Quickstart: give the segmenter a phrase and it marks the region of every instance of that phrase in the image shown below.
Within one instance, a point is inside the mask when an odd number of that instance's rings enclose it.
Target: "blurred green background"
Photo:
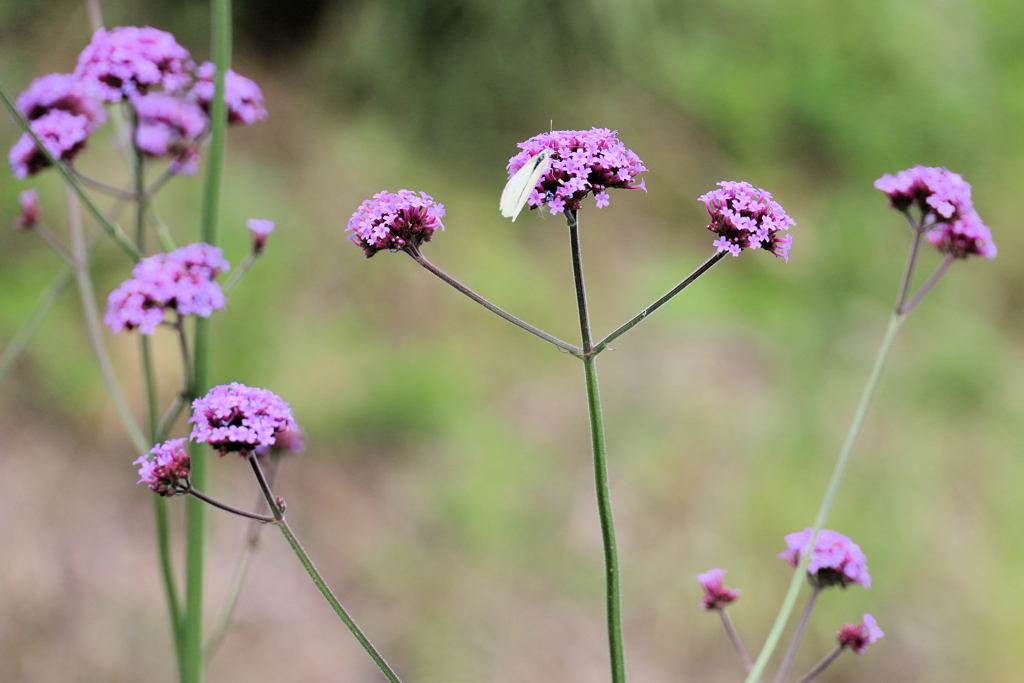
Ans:
[[[308,436],[308,452],[285,465],[280,486],[298,534],[344,602],[409,683],[606,680],[603,579],[581,368],[575,361],[483,311],[396,253],[365,260],[342,231],[359,202],[382,189],[423,189],[447,206],[446,231],[424,249],[431,260],[503,307],[566,340],[578,339],[566,236],[562,220],[532,212],[512,225],[496,211],[508,159],[522,140],[550,128],[611,127],[645,161],[648,193],[613,192],[610,208],[581,212],[587,282],[597,335],[612,329],[681,279],[713,251],[700,196],[722,179],[746,180],[771,191],[797,222],[789,265],[761,251],[728,259],[601,357],[600,369],[622,564],[628,666],[633,681],[739,681],[743,676],[715,617],[700,612],[696,573],[722,566],[743,596],[731,613],[750,649],[759,648],[782,598],[790,571],[777,558],[783,535],[811,523],[883,331],[905,254],[909,231],[871,182],[915,164],[948,166],[973,184],[976,205],[1001,250],[995,262],[959,262],[913,315],[901,334],[829,526],[850,535],[867,554],[875,586],[825,594],[794,669],[799,674],[829,650],[838,627],[870,611],[887,634],[862,657],[844,656],[822,681],[1019,681],[1024,667],[1024,289],[1019,205],[1024,174],[1024,7],[1008,0],[587,1],[549,0],[256,0],[235,3],[235,69],[262,84],[271,118],[230,135],[222,245],[233,264],[245,257],[249,216],[277,221],[265,254],[214,321],[215,379],[268,387],[288,400]],[[134,484],[133,453],[95,370],[73,288],[65,293],[0,393],[0,681],[172,681],[173,667],[153,549],[149,492]],[[321,599],[278,534],[268,533],[242,599],[240,625],[211,665],[210,680],[375,681],[380,676]],[[13,92],[50,71],[70,71],[90,35],[83,2],[1,0],[0,79]],[[7,344],[60,264],[37,239],[0,230],[0,342]],[[102,3],[107,25],[148,24],[170,31],[200,60],[209,54],[208,7],[197,0]],[[217,513],[211,517],[210,615],[219,607],[246,525]],[[201,177],[171,182],[156,204],[180,243],[197,240]],[[60,187],[50,171],[23,183],[0,173],[0,223],[14,220],[19,190],[39,186],[46,221],[64,235]],[[250,476],[229,458],[213,462],[212,494],[243,506],[257,494]],[[79,159],[86,172],[120,183],[125,174],[104,130]],[[93,270],[101,297],[129,274],[127,259],[106,242],[97,251]],[[134,337],[108,339],[129,398],[141,406]],[[161,395],[173,396],[179,375],[172,338],[157,334]],[[7,150],[19,133],[3,116],[0,147]],[[926,248],[921,278],[940,261]]]

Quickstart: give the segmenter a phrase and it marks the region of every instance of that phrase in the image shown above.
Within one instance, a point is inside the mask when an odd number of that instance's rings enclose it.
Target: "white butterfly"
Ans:
[[[550,164],[551,149],[544,149],[525,163],[508,181],[504,189],[500,201],[499,206],[502,216],[510,218],[514,221],[528,201],[530,196],[541,177],[547,170]]]

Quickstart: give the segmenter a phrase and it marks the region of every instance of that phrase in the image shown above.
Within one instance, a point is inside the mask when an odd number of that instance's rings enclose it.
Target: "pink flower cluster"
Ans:
[[[189,421],[193,426],[190,437],[193,441],[206,442],[218,450],[222,456],[231,451],[246,457],[261,447],[273,446],[280,434],[298,429],[287,403],[271,391],[259,388],[251,388],[239,383],[214,387],[203,397],[197,399],[192,403],[193,414]]]
[[[180,438],[167,441],[154,447],[150,452],[138,458],[133,464],[139,465],[139,483],[146,483],[152,491],[162,496],[170,496],[187,493],[191,487],[190,474],[191,461],[183,446],[185,439]]]
[[[939,167],[927,167],[919,165],[893,175],[885,174],[873,184],[889,197],[890,206],[905,213],[915,206],[921,211],[928,240],[943,253],[958,258],[965,258],[971,255],[980,255],[990,259],[996,256],[997,248],[992,240],[990,230],[981,220],[973,206],[971,195],[971,187],[960,175]]]
[[[363,248],[366,258],[371,257],[379,251],[417,250],[421,244],[430,240],[435,231],[444,229],[440,219],[445,215],[444,205],[437,203],[428,195],[401,189],[397,194],[383,191],[364,201],[350,219],[346,230],[354,233],[347,239]]]
[[[835,531],[824,529],[817,536],[807,570],[809,578],[817,587],[822,588],[835,585],[845,587],[851,584],[859,584],[869,589],[871,585],[871,578],[867,569],[866,557],[859,547],[846,536]],[[809,527],[802,531],[789,534],[784,538],[788,548],[778,556],[796,568],[801,555],[807,551],[813,535],[813,529]]]
[[[837,634],[837,640],[840,647],[849,648],[857,654],[863,654],[868,644],[872,644],[884,636],[884,632],[878,627],[875,619],[869,614],[863,614],[863,621],[859,624],[846,624]]]
[[[552,215],[568,209],[579,209],[581,200],[593,191],[598,209],[608,205],[609,197],[606,190],[610,188],[646,189],[644,182],[636,183],[637,176],[647,170],[638,156],[619,141],[616,130],[593,128],[588,131],[555,131],[538,135],[518,145],[523,150],[508,161],[507,169],[509,179],[534,156],[544,150],[551,150],[549,167],[533,190],[526,204],[532,209],[547,204]]]
[[[727,252],[736,257],[745,248],[762,248],[787,261],[793,237],[786,231],[795,223],[767,191],[757,188],[746,182],[724,181],[717,183],[721,188],[705,194],[697,199],[705,204],[712,220],[706,228],[720,236],[713,243],[718,252]]]
[[[206,63],[197,68],[186,49],[177,43],[170,33],[149,27],[120,27],[108,30],[99,29],[80,55],[74,74],[52,74],[36,79],[18,99],[17,107],[31,123],[31,127],[54,157],[70,162],[84,146],[88,137],[106,118],[102,103],[129,102],[135,113],[135,144],[139,151],[150,157],[168,157],[172,173],[195,173],[202,136],[208,127],[210,106],[214,93],[213,80],[214,64]],[[229,70],[226,75],[225,92],[229,123],[250,124],[267,116],[261,91],[254,82]],[[36,147],[27,132],[11,149],[9,158],[12,172],[19,179],[35,174],[49,164],[46,158]]]
[[[174,310],[179,316],[192,315],[207,317],[225,306],[226,300],[220,286],[215,280],[218,275],[231,269],[220,249],[203,243],[196,243],[176,250],[168,254],[158,254],[140,260],[133,270],[133,277],[127,280],[109,295],[104,321],[115,334],[121,331],[138,329],[142,334],[152,334],[156,327],[163,322],[166,310]]]
[[[720,610],[738,598],[740,591],[728,588],[724,586],[722,578],[727,572],[721,569],[715,568],[696,577],[705,591],[700,608],[706,610]]]

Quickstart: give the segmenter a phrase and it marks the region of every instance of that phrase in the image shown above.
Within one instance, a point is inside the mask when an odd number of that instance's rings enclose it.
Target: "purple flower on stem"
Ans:
[[[167,441],[154,447],[149,453],[138,458],[133,464],[139,465],[140,483],[146,483],[150,490],[162,496],[171,496],[187,493],[191,487],[190,474],[190,459],[183,446],[184,438]]]
[[[274,229],[276,224],[273,221],[264,219],[247,219],[247,225],[251,234],[253,246],[253,253],[260,254],[263,250],[267,238]]]
[[[857,654],[863,654],[867,645],[875,642],[884,636],[884,632],[878,627],[875,619],[869,614],[864,614],[862,623],[856,625],[846,624],[837,634],[838,645],[852,650]]]
[[[106,113],[99,101],[89,95],[80,80],[72,74],[53,73],[36,78],[25,91],[20,94],[15,107],[30,121],[38,119],[53,110],[60,110],[86,117],[93,128],[103,123],[106,118]]]
[[[132,104],[135,109],[138,123],[135,138],[137,148],[149,157],[171,156],[170,170],[174,173],[195,174],[198,158],[198,138],[206,128],[208,120],[202,109],[195,103],[164,93],[153,93],[132,98]]]
[[[222,257],[220,249],[203,243],[198,243],[183,247],[168,254],[158,254],[142,259],[133,270],[133,276],[109,295],[104,321],[115,334],[121,331],[138,329],[143,334],[152,334],[156,327],[163,322],[166,309],[175,310],[179,316],[192,315],[207,317],[225,306],[226,300],[220,286],[214,279],[231,266]]]
[[[108,31],[102,28],[96,31],[90,43],[79,56],[77,68],[74,73],[94,95],[107,102],[117,102],[147,93],[156,85],[171,93],[180,91],[191,83],[193,64],[186,49],[179,45],[170,33],[149,27],[128,27],[115,28]]]
[[[229,69],[225,76],[225,102],[227,106],[229,124],[241,124],[250,125],[260,120],[266,119],[268,115],[261,90],[255,82]],[[192,96],[209,116],[211,110],[211,105],[215,92],[213,78],[216,68],[213,63],[207,62],[197,68],[195,72],[197,80],[191,92]]]
[[[213,387],[204,397],[196,399],[192,404],[193,414],[189,421],[193,426],[190,438],[195,441],[206,442],[218,450],[222,456],[230,452],[237,452],[245,458],[261,446],[273,446],[281,432],[298,430],[288,405],[280,397],[266,389],[248,387],[238,383]]]
[[[696,577],[704,589],[705,593],[702,599],[701,610],[719,610],[738,598],[740,591],[728,588],[723,585],[722,577],[728,572],[715,568]]]
[[[66,161],[73,159],[83,148],[92,130],[92,126],[87,116],[74,114],[60,109],[54,109],[39,118],[31,122],[31,128],[54,157]],[[10,167],[15,178],[20,179],[33,175],[49,165],[49,161],[28,133],[24,133],[11,149],[9,155]]]
[[[992,239],[990,230],[981,220],[973,206],[971,195],[971,187],[960,175],[939,167],[925,167],[919,165],[893,175],[885,174],[873,184],[889,197],[891,207],[905,213],[915,206],[919,209],[928,240],[943,253],[958,258],[966,258],[971,255],[980,255],[990,259],[996,257],[997,249]]]
[[[634,189],[646,189],[643,181],[637,183],[637,176],[647,170],[637,155],[625,147],[617,137],[617,130],[593,128],[588,131],[555,131],[538,135],[518,144],[522,151],[508,161],[507,169],[509,179],[531,159],[543,150],[551,150],[550,163],[526,203],[532,210],[546,204],[553,215],[568,209],[579,209],[581,200],[594,191],[597,208],[608,206],[608,196],[605,190],[609,188]]]
[[[33,188],[21,192],[19,197],[20,213],[19,217],[15,221],[15,229],[19,231],[24,231],[31,230],[39,221],[38,192]]]
[[[871,579],[867,569],[866,558],[861,549],[846,536],[835,531],[824,529],[818,534],[807,570],[809,578],[814,585],[820,588],[839,585],[844,588],[851,584],[859,584],[870,589]],[[784,538],[788,548],[778,556],[796,568],[801,555],[807,550],[814,530],[809,527],[802,531],[789,534]]]
[[[444,229],[440,219],[445,215],[444,205],[437,203],[428,195],[401,189],[397,194],[384,191],[375,194],[372,199],[364,201],[350,219],[346,230],[354,233],[347,239],[362,247],[367,258],[371,257],[380,250],[396,251],[403,250],[417,250],[422,243],[429,242],[435,231]]]
[[[720,237],[712,243],[719,252],[727,252],[737,257],[744,248],[762,248],[787,261],[793,237],[787,232],[790,226],[796,224],[768,192],[745,182],[722,181],[717,183],[722,189],[712,191],[700,197],[698,201],[704,202],[711,217],[711,223],[706,227]]]

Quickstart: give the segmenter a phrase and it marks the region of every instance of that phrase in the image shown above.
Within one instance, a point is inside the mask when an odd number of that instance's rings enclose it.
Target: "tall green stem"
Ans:
[[[606,450],[595,357],[591,353],[593,348],[583,275],[578,230],[578,213],[574,210],[566,210],[566,215],[570,237],[571,254],[580,325],[586,386],[591,429],[597,501],[602,531],[605,564],[607,621],[612,683],[625,683],[626,677],[622,629],[619,568],[608,478]]]
[[[916,228],[898,291],[897,300],[890,321],[846,438],[843,444],[819,510],[814,522],[812,537],[806,551],[801,557],[780,610],[767,639],[754,665],[747,678],[745,683],[755,683],[761,675],[779,640],[797,599],[810,559],[816,538],[824,526],[835,502],[838,491],[846,472],[850,457],[857,441],[880,378],[898,332],[906,318],[906,311],[902,310],[909,292],[921,243],[922,230]]]
[[[231,17],[230,0],[211,0],[212,34],[212,57],[216,67],[214,75],[214,94],[211,113],[212,136],[206,159],[205,182],[202,217],[202,241],[215,246],[218,240],[227,115],[224,94],[224,76],[230,64],[231,40]],[[183,683],[200,683],[203,675],[203,597],[205,534],[205,504],[200,500],[190,496],[186,502],[186,596]],[[195,395],[207,391],[210,381],[210,328],[208,319],[200,319],[196,322],[193,349],[193,387]],[[195,487],[205,491],[207,487],[208,452],[191,441],[189,450],[192,466],[192,481]]]

